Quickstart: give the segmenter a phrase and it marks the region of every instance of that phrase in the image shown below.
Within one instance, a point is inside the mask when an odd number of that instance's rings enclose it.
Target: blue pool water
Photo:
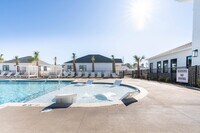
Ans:
[[[107,101],[111,101],[118,100],[124,95],[128,92],[137,91],[137,89],[135,88],[124,86],[115,86],[107,84],[95,84],[91,85],[77,84],[71,84],[71,82],[45,81],[47,82],[40,80],[42,81],[0,81],[0,104],[11,102],[20,102],[41,103],[51,103],[55,102],[55,96],[59,94],[70,94],[74,93],[77,94],[77,98],[76,103],[97,103]],[[108,99],[106,99],[108,98],[101,95],[102,94],[107,94],[105,93],[109,93],[116,94]]]
[[[30,100],[38,97],[56,90],[65,86],[68,84],[70,84],[70,82],[66,82],[50,81],[47,82],[43,81],[0,81],[0,104],[11,102],[26,102]]]

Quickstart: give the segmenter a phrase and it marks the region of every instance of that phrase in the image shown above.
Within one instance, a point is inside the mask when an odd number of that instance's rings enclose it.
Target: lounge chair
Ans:
[[[77,94],[60,94],[55,96],[56,102],[56,103],[61,104],[71,104],[75,102],[77,97]]]
[[[90,77],[89,76],[88,72],[85,72],[83,77],[86,78]]]
[[[100,72],[97,73],[97,78],[101,78],[102,77],[102,73]]]
[[[75,77],[75,72],[71,72],[69,76],[67,77],[71,78]]]
[[[90,78],[95,78],[95,73],[93,72],[91,72]]]
[[[62,72],[61,72],[55,76],[58,78],[61,78],[62,76]]]
[[[122,81],[123,80],[114,80],[116,81],[112,84],[115,86],[120,86],[120,85]]]
[[[83,83],[77,83],[73,86],[79,86],[92,85],[93,84],[93,80],[88,80],[87,82]]]
[[[98,98],[102,99],[103,98],[107,100],[112,101],[114,100],[114,96],[116,96],[116,94],[112,92],[107,92],[105,93],[96,95],[95,97],[98,99]]]
[[[85,84],[89,85],[93,84],[93,80],[88,80]]]
[[[78,75],[75,77],[79,78],[82,77],[82,72],[78,72]]]
[[[111,75],[107,72],[104,72],[104,78],[109,78],[110,76]]]
[[[23,73],[25,74],[19,75],[19,77],[28,78],[28,72]]]
[[[1,71],[0,77],[3,77],[4,76],[6,72],[4,70],[2,73]]]
[[[18,72],[17,72],[13,75],[16,79],[18,77],[20,73]]]
[[[31,78],[38,77],[37,72],[36,73],[28,75],[28,78]]]
[[[41,75],[40,76],[44,78],[47,78],[49,75],[49,73],[45,72],[46,73],[41,73]]]
[[[8,77],[12,77],[11,76],[13,73],[14,72],[10,72],[4,76]]]
[[[132,97],[137,94],[134,90],[133,92],[128,92],[119,99],[122,100],[126,98],[126,99],[130,98],[134,98]]]
[[[65,78],[63,77],[68,77],[69,76],[69,72],[64,71],[63,74],[64,75],[61,77]]]
[[[115,78],[117,78],[118,77],[116,73],[112,73],[112,77]]]
[[[133,103],[137,102],[137,99],[134,98],[135,95],[137,95],[136,91],[132,91],[134,92],[128,92],[119,99],[124,103],[124,105],[128,106]]]
[[[49,72],[48,77],[49,78],[56,77],[56,74],[52,72]]]

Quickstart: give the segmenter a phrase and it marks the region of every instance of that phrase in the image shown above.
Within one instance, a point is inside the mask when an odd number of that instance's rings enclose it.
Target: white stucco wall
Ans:
[[[17,72],[16,71],[16,64],[14,63],[0,63],[0,71],[4,70],[3,69],[3,65],[9,65],[9,71]],[[24,68],[23,67],[35,66],[35,64],[31,63],[20,63],[19,65],[21,70],[23,71]],[[44,66],[41,66],[41,72],[44,72]],[[47,71],[50,71],[50,66],[48,66]]]
[[[157,58],[151,59],[148,60],[150,66],[150,63],[153,63],[153,69],[157,69],[157,62],[161,61],[161,68],[163,68],[163,61],[168,60],[168,67],[170,67],[171,61],[171,59],[177,59],[177,67],[185,67],[186,65],[186,58],[187,56],[191,56],[192,54],[192,49],[187,49],[189,50],[186,50],[179,52],[164,56],[162,56]]]
[[[95,72],[106,72],[104,71],[108,72],[112,72],[112,63],[96,63],[94,64],[95,70]],[[86,65],[87,67],[87,72],[91,72],[92,70],[92,63],[76,63],[76,68],[78,72],[79,70],[79,65]],[[65,71],[67,71],[67,65],[73,65],[73,63],[65,63]],[[120,68],[118,67],[121,66],[121,63],[116,63],[116,67],[117,65],[116,69]]]
[[[193,13],[194,11],[193,20],[193,44],[192,48],[193,47],[192,49],[194,50],[198,49],[198,55],[199,53],[198,57],[193,57],[193,65],[200,65],[200,0],[193,0],[194,4],[194,9]]]

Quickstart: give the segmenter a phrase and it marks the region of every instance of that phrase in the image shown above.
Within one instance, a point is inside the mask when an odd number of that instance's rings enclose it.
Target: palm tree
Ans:
[[[95,60],[95,56],[92,56],[91,60],[92,62],[92,72],[96,71],[93,69],[95,69],[94,66]]]
[[[73,69],[76,74],[76,54],[74,53],[72,53],[73,65]]]
[[[114,55],[111,55],[112,59],[112,67],[113,73],[116,73],[115,60]]]
[[[15,56],[15,61],[17,69],[17,72],[19,72],[19,60],[18,56]]]
[[[57,57],[54,57],[54,65],[57,65]]]
[[[137,74],[138,78],[140,78],[140,63],[143,62],[141,61],[145,59],[145,56],[143,56],[141,57],[136,55],[134,56],[133,57],[135,61],[134,65],[137,65],[138,76]]]
[[[0,56],[0,63],[3,63],[4,60],[3,55],[2,53]]]
[[[34,55],[32,59],[32,62],[36,62],[36,66],[38,67],[38,77],[39,75],[39,71],[40,73],[39,66],[39,53],[40,52],[36,51],[35,50]]]

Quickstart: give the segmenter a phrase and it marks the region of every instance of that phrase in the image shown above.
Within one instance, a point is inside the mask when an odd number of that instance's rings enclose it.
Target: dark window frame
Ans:
[[[188,68],[192,66],[192,56],[187,56],[186,59],[186,67]],[[189,64],[189,60],[187,59],[191,58],[191,64]]]
[[[162,66],[162,62],[160,61],[158,61],[157,64],[157,73],[161,73],[162,69],[161,64]],[[160,69],[158,66],[160,63]]]
[[[73,71],[73,65],[67,65],[67,71]]]
[[[3,65],[2,68],[3,71],[9,71],[10,70],[9,65]]]
[[[178,62],[177,58],[173,58],[175,59],[171,59],[170,61],[171,73],[176,73],[177,67],[177,62]],[[172,67],[172,61],[176,61],[176,67]]]
[[[83,72],[87,71],[87,65],[79,65],[79,71]]]
[[[43,69],[45,71],[47,71],[47,66],[44,66]]]
[[[163,63],[163,73],[168,73],[169,63],[169,61],[168,60],[164,60]],[[167,66],[164,65],[167,64]]]

